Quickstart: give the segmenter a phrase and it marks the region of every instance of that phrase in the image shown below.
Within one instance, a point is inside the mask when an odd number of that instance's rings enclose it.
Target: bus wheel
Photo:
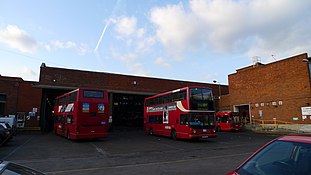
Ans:
[[[153,135],[154,134],[153,129],[154,128],[150,128],[149,133],[149,135]]]
[[[176,132],[174,129],[171,131],[171,137],[174,141],[175,140],[177,139]]]
[[[71,132],[67,131],[67,139],[70,140],[71,138],[70,137],[70,133]]]

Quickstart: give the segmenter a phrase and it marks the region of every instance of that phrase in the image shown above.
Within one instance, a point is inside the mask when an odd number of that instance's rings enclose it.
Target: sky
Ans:
[[[28,81],[39,81],[40,67],[43,62],[49,67],[55,67],[91,71],[188,81],[196,82],[228,84],[228,75],[236,72],[236,70],[253,64],[253,60],[258,60],[262,63],[266,64],[306,52],[310,55],[311,47],[311,0],[185,0],[73,0],[0,0],[0,75],[5,76],[20,77]]]

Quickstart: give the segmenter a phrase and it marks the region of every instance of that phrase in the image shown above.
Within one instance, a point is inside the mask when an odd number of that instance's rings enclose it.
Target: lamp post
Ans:
[[[218,82],[215,80],[212,81],[216,84],[217,82],[218,84],[218,96],[219,94],[218,99],[222,98],[221,97],[221,91],[220,82]]]
[[[221,101],[220,102],[221,98],[220,100],[221,96],[221,91],[220,82],[218,82],[215,80],[212,81],[216,84],[217,82],[218,84],[218,111],[220,111]]]

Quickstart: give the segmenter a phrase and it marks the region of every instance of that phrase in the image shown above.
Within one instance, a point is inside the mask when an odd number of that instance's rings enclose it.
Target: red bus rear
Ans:
[[[217,130],[218,131],[229,131],[240,130],[242,125],[241,124],[241,114],[238,112],[216,112]]]
[[[171,137],[174,139],[178,138],[187,139],[195,139],[216,137],[215,126],[215,118],[214,103],[211,89],[204,87],[186,87],[183,88],[156,95],[145,99],[144,110],[144,122],[145,132],[151,135],[159,135]]]
[[[60,96],[56,97],[55,101],[54,112],[54,132],[69,139],[83,139],[102,138],[107,137],[108,127],[108,95],[107,91],[98,89],[92,89],[80,88]]]

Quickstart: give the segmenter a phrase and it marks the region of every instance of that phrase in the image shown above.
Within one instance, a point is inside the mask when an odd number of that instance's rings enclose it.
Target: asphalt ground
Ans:
[[[219,132],[218,137],[205,140],[196,141],[180,140],[176,141],[165,137],[147,135],[141,130],[123,129],[110,132],[108,138],[95,140],[69,141],[62,137],[57,136],[52,133],[43,134],[38,132],[28,133],[20,133],[7,144],[0,148],[0,159],[11,161],[37,169],[48,174],[55,174],[59,175],[68,174],[89,174],[130,175],[134,174],[163,175],[172,175],[176,174],[181,175],[198,174],[222,175],[231,171],[241,163],[255,151],[269,141],[277,137],[274,135],[267,135],[244,131],[238,132]]]

